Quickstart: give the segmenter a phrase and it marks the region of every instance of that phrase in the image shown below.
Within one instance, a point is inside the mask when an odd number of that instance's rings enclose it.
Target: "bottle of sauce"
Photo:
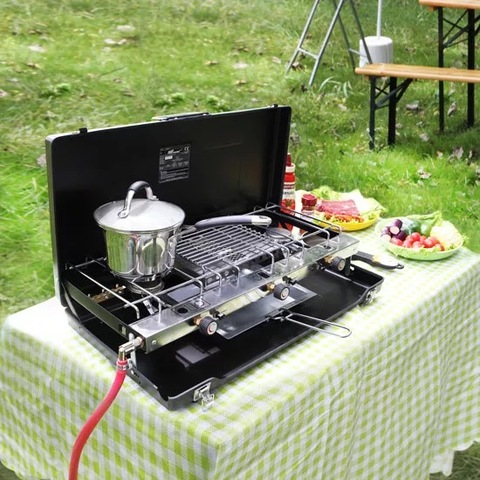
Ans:
[[[295,197],[296,181],[295,170],[295,166],[292,162],[291,154],[288,152],[286,160],[286,166],[284,175],[283,190],[281,205],[283,211],[291,215],[293,214],[292,211],[295,211],[296,205]],[[290,224],[284,224],[283,226],[289,230],[293,230],[293,226]]]
[[[295,194],[296,186],[295,165],[292,161],[291,154],[289,153],[287,154],[286,165],[283,187],[282,206],[295,211]]]

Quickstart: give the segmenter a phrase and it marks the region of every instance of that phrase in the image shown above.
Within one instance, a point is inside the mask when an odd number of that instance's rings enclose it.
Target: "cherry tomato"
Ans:
[[[420,241],[414,241],[412,245],[412,248],[421,248],[423,247],[423,243]]]
[[[434,237],[429,237],[429,238],[433,244],[434,245],[436,245],[440,243],[438,239]]]
[[[435,245],[432,240],[431,238],[426,238],[424,242],[423,241],[423,246],[426,248],[433,248]]]
[[[411,248],[413,243],[411,239],[408,239],[408,236],[407,239],[405,239],[402,245],[403,247],[407,248]]]
[[[413,232],[410,236],[412,241],[414,242],[419,241],[421,236],[419,232]]]

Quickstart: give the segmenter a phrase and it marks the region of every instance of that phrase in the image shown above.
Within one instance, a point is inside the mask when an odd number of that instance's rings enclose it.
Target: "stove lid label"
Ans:
[[[160,149],[159,160],[159,183],[163,183],[188,178],[190,166],[191,146],[189,143],[184,145],[179,145],[175,146],[163,147]]]

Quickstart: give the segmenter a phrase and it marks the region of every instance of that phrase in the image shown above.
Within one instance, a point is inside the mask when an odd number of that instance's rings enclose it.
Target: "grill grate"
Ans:
[[[290,252],[288,245],[265,233],[265,230],[256,230],[250,227],[238,225],[212,228],[191,233],[182,237],[177,247],[176,252],[182,259],[204,270],[213,270],[224,264],[231,266],[237,266],[264,256],[273,257],[274,254],[282,254],[284,258],[288,256]],[[289,243],[293,245],[295,241],[286,237]]]

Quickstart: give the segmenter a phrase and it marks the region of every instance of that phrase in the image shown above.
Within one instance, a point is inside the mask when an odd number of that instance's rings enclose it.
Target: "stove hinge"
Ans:
[[[214,394],[210,392],[211,383],[210,382],[205,385],[195,390],[193,394],[193,401],[196,402],[200,401],[201,406],[203,411],[205,411],[212,407],[214,403]]]

